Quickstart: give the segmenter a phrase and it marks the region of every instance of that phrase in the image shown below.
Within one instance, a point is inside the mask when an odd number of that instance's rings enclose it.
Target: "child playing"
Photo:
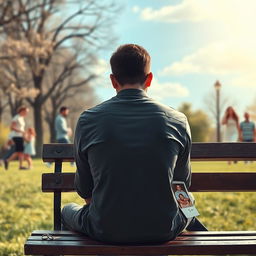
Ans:
[[[35,147],[35,138],[36,134],[34,128],[28,128],[25,134],[24,138],[25,142],[24,155],[24,161],[25,159],[28,163],[28,169],[31,169],[32,167],[32,160],[31,156],[34,156],[36,154]]]

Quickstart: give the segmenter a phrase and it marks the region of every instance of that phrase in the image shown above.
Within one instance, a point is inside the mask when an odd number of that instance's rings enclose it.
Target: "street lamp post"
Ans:
[[[220,95],[221,83],[217,80],[214,85],[216,92],[216,134],[217,142],[221,142],[220,125]]]

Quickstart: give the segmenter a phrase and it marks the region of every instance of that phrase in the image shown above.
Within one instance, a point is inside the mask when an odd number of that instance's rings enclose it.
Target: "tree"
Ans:
[[[109,32],[111,18],[116,9],[112,3],[106,5],[105,1],[95,0],[86,0],[82,1],[76,0],[12,0],[8,9],[9,17],[16,17],[2,25],[5,36],[5,40],[3,44],[2,58],[5,61],[15,61],[20,67],[24,68],[30,77],[30,81],[31,86],[41,92],[33,99],[27,99],[34,111],[34,122],[37,135],[37,152],[41,153],[41,146],[43,142],[43,115],[42,111],[45,104],[61,83],[53,83],[45,89],[44,84],[45,80],[54,56],[58,55],[63,49],[75,49],[78,42],[87,49],[86,54],[96,55],[97,51],[110,43]],[[78,57],[78,64],[81,56]],[[15,13],[19,13],[18,17]]]
[[[195,110],[197,111],[192,110],[192,105],[189,103],[183,103],[178,109],[178,110],[186,115],[188,119],[190,125],[192,137],[192,141],[195,142],[204,142],[208,140],[208,138],[210,131],[210,122],[208,116],[201,110]]]
[[[19,107],[24,104],[27,99],[34,99],[40,93],[39,90],[34,88],[30,86],[30,82],[26,74],[23,70],[18,68],[14,63],[7,61],[1,63],[0,76],[0,94],[2,94],[0,108],[0,113],[3,113],[3,110],[9,107],[11,117],[15,115],[18,108]]]
[[[55,59],[50,67],[47,77],[45,85],[46,86],[52,87],[52,84],[58,84],[55,91],[50,96],[44,109],[45,120],[49,126],[50,136],[50,141],[55,143],[55,135],[54,120],[58,113],[58,111],[62,105],[66,105],[71,109],[70,114],[73,114],[78,111],[86,107],[92,106],[95,102],[95,96],[92,88],[89,84],[96,76],[93,74],[88,73],[85,78],[81,76],[81,68],[83,68],[85,64],[81,65],[83,60],[80,60],[80,63],[77,63],[77,57],[69,52],[71,51],[65,51],[65,53],[60,56],[55,57]],[[85,60],[88,64],[92,63],[88,55]],[[79,55],[79,51],[77,51],[75,55]]]
[[[28,15],[33,11],[39,8],[43,4],[35,4],[32,6],[31,7],[26,4],[19,4],[19,2],[15,0],[0,0],[0,27],[2,28],[7,25],[11,23],[16,20],[21,19],[21,16],[24,15]],[[14,10],[15,8],[15,12]]]
[[[215,130],[216,135],[215,138],[218,139],[217,132],[218,115],[217,110],[217,94],[215,89],[213,87],[204,99],[204,101],[207,112],[209,112],[209,116],[213,118],[211,120],[211,124],[212,122],[216,128]],[[224,90],[220,89],[219,94],[219,115],[220,121],[219,125],[221,126],[221,120],[227,107],[230,105],[235,105],[231,98],[226,95],[223,91]]]
[[[214,121],[215,121],[217,117],[217,113],[216,108],[217,97],[215,89],[213,89],[205,96],[204,101],[206,108],[209,112],[209,114],[213,117]],[[231,100],[223,93],[225,92],[221,92],[220,95],[220,116],[222,116],[223,115],[225,110],[227,107],[227,106],[231,104]]]

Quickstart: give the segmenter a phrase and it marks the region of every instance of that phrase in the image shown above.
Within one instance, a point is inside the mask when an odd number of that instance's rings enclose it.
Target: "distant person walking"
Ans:
[[[224,128],[223,135],[223,142],[235,142],[239,141],[240,137],[241,137],[240,132],[239,118],[233,107],[230,106],[226,109],[225,114],[222,120],[222,124]],[[231,161],[228,161],[228,164],[231,164]],[[237,161],[234,161],[234,163],[237,163]]]
[[[250,117],[249,113],[245,112],[244,116],[245,120],[240,123],[241,136],[240,139],[243,142],[252,142],[256,141],[256,136],[255,123],[252,121],[250,121]]]
[[[222,120],[222,124],[224,129],[223,132],[223,142],[236,142],[239,140],[240,136],[240,128],[238,115],[236,113],[233,107],[229,106],[226,110],[224,116]]]
[[[0,165],[1,167],[4,162],[4,160],[8,159],[15,151],[15,146],[13,141],[10,136],[9,134],[8,140],[5,143],[1,148],[1,154]]]
[[[15,160],[18,156],[19,162],[19,170],[26,169],[28,168],[22,166],[24,155],[23,150],[24,152],[24,137],[23,139],[25,132],[25,122],[24,117],[28,115],[29,110],[26,106],[22,106],[18,108],[17,115],[14,116],[12,120],[10,130],[11,128],[10,138],[11,136],[13,143],[14,141],[15,148],[15,152],[9,157],[10,158],[4,159],[4,165],[6,170],[8,169],[9,163],[10,161]]]
[[[24,138],[25,142],[24,155],[24,160],[26,160],[28,164],[28,169],[31,169],[32,167],[32,160],[31,156],[34,156],[36,154],[35,145],[35,140],[36,134],[34,128],[28,128],[28,129],[25,134]]]
[[[69,108],[65,106],[62,106],[60,109],[59,113],[56,118],[55,121],[55,125],[56,137],[57,143],[70,143],[70,136],[72,135],[72,131],[71,128],[68,127],[67,123],[67,119],[66,119],[69,113]]]

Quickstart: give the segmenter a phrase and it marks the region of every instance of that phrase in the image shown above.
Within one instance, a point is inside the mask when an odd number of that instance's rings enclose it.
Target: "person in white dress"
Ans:
[[[35,145],[35,135],[36,137],[35,129],[33,128],[28,128],[25,134],[24,138],[25,142],[24,153],[24,160],[26,160],[28,164],[28,169],[31,169],[32,167],[32,160],[31,156],[34,156],[36,154]]]
[[[223,142],[237,142],[239,139],[240,135],[239,120],[238,116],[235,111],[233,107],[229,106],[226,110],[224,116],[222,120],[223,130]]]
[[[223,142],[235,142],[239,141],[240,137],[241,137],[240,132],[239,118],[233,107],[229,106],[226,110],[224,116],[222,120],[223,130]],[[230,164],[231,162],[229,161],[228,163]],[[233,162],[236,163],[236,161]]]

